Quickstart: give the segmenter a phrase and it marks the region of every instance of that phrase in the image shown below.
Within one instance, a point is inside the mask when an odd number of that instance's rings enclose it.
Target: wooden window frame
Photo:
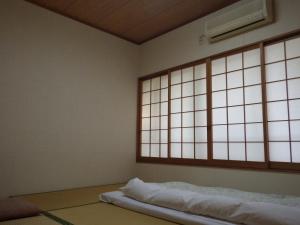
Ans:
[[[136,147],[136,162],[147,163],[173,164],[180,165],[200,166],[242,169],[260,170],[265,171],[300,172],[300,163],[284,162],[273,162],[269,161],[269,139],[268,130],[267,97],[267,91],[265,55],[264,48],[269,45],[288,40],[296,37],[300,35],[300,29],[291,32],[234,49],[198,60],[184,64],[155,73],[138,78],[137,111]],[[261,88],[262,94],[262,107],[263,140],[265,161],[263,162],[242,161],[230,160],[219,160],[213,159],[212,154],[213,150],[212,146],[213,142],[212,137],[212,85],[211,61],[215,59],[224,57],[243,52],[256,48],[260,49]],[[194,141],[194,159],[182,158],[171,158],[170,155],[170,134],[171,130],[170,128],[171,118],[170,114],[171,90],[171,72],[198,65],[203,63],[206,63],[206,79],[207,129],[207,159],[195,159],[195,138]],[[168,158],[146,157],[141,157],[141,123],[142,119],[141,115],[142,107],[142,82],[156,77],[160,77],[164,75],[168,75]],[[195,76],[194,67],[193,68],[193,81],[195,86]],[[243,93],[245,88],[244,81],[244,74],[243,77]],[[287,58],[285,58],[284,60],[286,65]],[[151,91],[150,93],[150,102],[151,100]],[[245,120],[243,124],[247,124]],[[288,141],[291,145],[291,140]],[[227,85],[226,87],[226,94],[227,92]],[[194,126],[195,124],[195,117],[194,119]],[[195,125],[194,127],[194,134],[195,132]]]

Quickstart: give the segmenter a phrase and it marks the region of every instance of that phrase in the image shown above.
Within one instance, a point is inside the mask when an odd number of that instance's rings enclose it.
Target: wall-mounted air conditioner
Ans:
[[[273,22],[273,4],[272,0],[243,0],[237,3],[222,10],[214,15],[205,22],[205,35],[210,42],[218,41],[232,36],[267,24]]]

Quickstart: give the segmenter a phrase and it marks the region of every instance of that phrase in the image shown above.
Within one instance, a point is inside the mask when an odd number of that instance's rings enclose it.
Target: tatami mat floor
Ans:
[[[102,224],[109,225],[118,225],[122,224],[139,225],[151,225],[155,224],[160,225],[168,225],[175,224],[164,220],[146,215],[105,203],[99,201],[99,194],[110,191],[114,191],[125,184],[114,184],[112,185],[106,185],[68,190],[34,194],[14,197],[15,198],[21,198],[37,205],[41,209],[45,211],[44,215],[2,222],[0,222],[0,225],[98,225]]]

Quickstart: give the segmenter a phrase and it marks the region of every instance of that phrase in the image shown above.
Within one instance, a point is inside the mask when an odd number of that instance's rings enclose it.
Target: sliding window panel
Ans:
[[[213,143],[213,159],[218,160],[228,160],[228,143],[224,142],[225,143]]]
[[[261,64],[260,53],[260,49],[258,48],[256,49],[255,49],[243,52],[243,68],[246,68],[258,66]]]
[[[195,158],[198,159],[206,160],[208,159],[207,152],[207,144],[205,143],[196,143],[195,146]]]
[[[246,158],[245,153],[245,143],[229,143],[229,160],[232,160],[245,161]]]
[[[182,82],[194,81],[192,80],[194,80],[194,70],[193,72],[194,68],[192,67],[187,67],[189,68],[182,69]]]
[[[161,157],[166,155],[166,151],[168,143],[168,101],[169,97],[168,90],[168,75],[163,75],[148,80],[142,81],[142,85],[141,102],[141,115],[140,140],[140,151],[141,157],[151,157],[156,158]],[[164,149],[162,153],[162,145]]]
[[[183,143],[182,146],[182,158],[185,158],[194,159],[194,144],[192,143]]]
[[[290,40],[287,40],[286,42],[286,58],[288,59],[298,57],[300,57],[300,37],[296,37],[298,38],[294,38]]]
[[[300,77],[300,58],[294,58],[296,59],[287,60],[287,77],[290,78],[295,78]]]

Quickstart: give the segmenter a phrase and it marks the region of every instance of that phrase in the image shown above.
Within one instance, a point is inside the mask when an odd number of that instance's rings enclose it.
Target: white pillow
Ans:
[[[119,189],[125,194],[123,195],[125,195],[140,201],[142,201],[144,202],[151,197],[152,193],[153,193],[161,189],[161,188],[159,185],[155,184],[144,183],[143,181],[137,178],[133,178],[125,186]]]

